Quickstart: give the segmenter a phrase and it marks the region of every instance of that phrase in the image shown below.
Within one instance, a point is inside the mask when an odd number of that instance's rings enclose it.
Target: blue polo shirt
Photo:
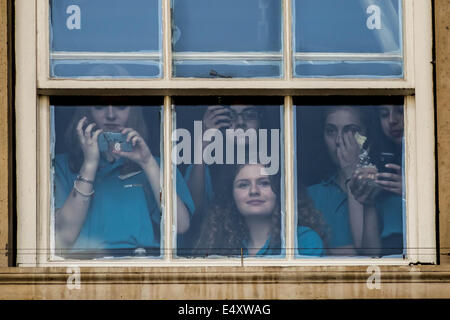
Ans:
[[[102,158],[99,164],[94,184],[95,193],[92,198],[86,218],[76,242],[72,246],[73,250],[96,249],[121,249],[144,248],[159,248],[160,244],[159,234],[161,218],[161,213],[144,171],[133,172],[122,176],[120,170],[124,162],[123,158],[111,163]],[[55,209],[61,208],[72,190],[77,174],[70,170],[67,154],[60,154],[55,156],[54,163],[55,178],[54,203]],[[186,184],[181,174],[177,171],[176,187],[178,196],[183,201],[190,213],[194,213],[194,204]],[[159,165],[160,160],[156,158]]]
[[[353,240],[350,225],[348,207],[347,195],[338,185],[336,181],[337,175],[325,181],[307,188],[309,194],[314,202],[316,209],[322,212],[325,220],[331,230],[329,241],[329,247],[333,248],[337,248],[348,245],[353,245]],[[382,192],[378,197],[375,205],[379,218],[382,238],[394,234],[403,234],[403,216],[402,201],[401,197],[389,192]]]
[[[299,255],[316,256],[322,256],[324,253],[323,242],[319,235],[315,231],[308,227],[303,226],[299,226],[297,229],[297,247]],[[270,255],[278,255],[273,252],[274,249],[269,249],[270,240],[270,236],[262,248],[256,253],[255,257],[260,257]],[[248,251],[247,246],[248,245],[244,244],[244,255],[248,256]]]

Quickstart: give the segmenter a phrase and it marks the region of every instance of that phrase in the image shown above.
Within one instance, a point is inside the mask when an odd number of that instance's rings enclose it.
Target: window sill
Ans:
[[[67,283],[71,275],[66,268],[0,268],[0,299],[133,299],[330,299],[397,298],[450,298],[450,266],[422,266],[380,267],[380,290],[370,286],[372,272],[365,267],[193,267],[159,268],[81,268],[80,289],[69,290]]]

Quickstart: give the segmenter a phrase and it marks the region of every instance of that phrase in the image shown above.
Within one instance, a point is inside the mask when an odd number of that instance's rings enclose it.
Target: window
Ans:
[[[51,12],[50,21],[50,76],[57,78],[84,77],[118,77],[122,78],[161,77],[161,26],[160,1],[150,1],[134,0],[125,5],[122,1],[100,1],[50,1]]]
[[[403,76],[402,11],[402,1],[397,0],[379,1],[349,1],[344,5],[335,1],[296,0],[293,4],[294,17],[293,24],[295,29],[294,74],[298,77],[388,77],[399,78]],[[319,28],[310,26],[321,26]]]
[[[236,1],[181,1],[177,0],[89,1],[39,1],[30,6],[17,3],[17,98],[18,264],[22,266],[53,266],[73,263],[89,265],[252,265],[403,264],[435,261],[433,124],[430,53],[430,9],[425,1],[351,1],[338,5],[333,1],[262,0]],[[393,116],[402,128],[382,127]],[[332,214],[333,200],[338,202],[340,213]]]

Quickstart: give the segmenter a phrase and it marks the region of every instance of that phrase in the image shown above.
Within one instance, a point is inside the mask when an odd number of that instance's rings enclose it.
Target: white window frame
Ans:
[[[283,34],[284,77],[279,79],[200,79],[172,78],[170,0],[162,0],[163,42],[163,79],[80,80],[76,79],[50,79],[49,74],[49,0],[31,0],[15,2],[16,74],[15,102],[16,122],[17,212],[17,265],[22,266],[67,266],[75,263],[80,266],[208,266],[212,265],[227,266],[275,265],[280,266],[305,265],[404,265],[412,263],[436,263],[436,231],[434,124],[432,73],[432,15],[431,0],[403,0],[404,79],[302,79],[293,77],[292,62],[291,0],[283,0],[284,27]],[[164,96],[164,174],[163,209],[165,217],[165,230],[164,243],[165,249],[173,248],[174,239],[171,235],[172,217],[172,177],[173,167],[170,162],[172,118],[173,114],[171,96],[176,95],[195,95],[199,94],[222,95],[271,95],[284,96],[285,178],[286,243],[294,243],[294,183],[293,124],[293,96],[304,95],[400,95],[405,97],[406,177],[406,209],[407,259],[339,258],[322,258],[296,259],[288,249],[286,259],[263,259],[259,258],[231,259],[193,259],[173,258],[167,249],[163,259],[140,259],[101,261],[49,261],[50,209],[50,124],[49,95],[74,95],[117,94],[117,90],[126,95],[155,95]]]

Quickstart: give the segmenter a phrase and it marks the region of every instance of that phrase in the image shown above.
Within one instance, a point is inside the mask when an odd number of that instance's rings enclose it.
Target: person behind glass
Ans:
[[[218,129],[223,132],[227,129],[241,129],[245,131],[249,129],[259,130],[261,119],[261,115],[256,106],[243,104],[238,100],[234,100],[230,106],[218,105],[209,106],[204,113],[202,121],[203,132],[209,129]],[[186,176],[186,180],[192,195],[196,207],[200,210],[206,206],[212,199],[212,192],[210,184],[211,176],[211,172],[206,164],[203,161],[202,164],[195,164],[188,168]],[[210,142],[201,140],[203,150]],[[247,138],[244,143],[248,144]]]
[[[343,106],[328,107],[324,110],[323,129],[323,136],[326,148],[334,166],[335,170],[328,179],[318,184],[308,187],[308,192],[314,202],[315,206],[324,216],[326,222],[330,229],[328,255],[377,255],[380,247],[380,243],[377,216],[377,210],[375,203],[376,188],[373,183],[377,172],[377,168],[366,168],[357,175],[354,174],[358,168],[361,146],[355,138],[356,133],[367,137],[370,120],[367,113],[359,107]],[[352,191],[352,187],[355,192],[356,197]]]
[[[402,173],[403,159],[403,146],[404,128],[403,105],[395,104],[390,105],[382,105],[377,109],[376,116],[379,120],[378,129],[380,133],[380,138],[375,140],[371,145],[370,157],[372,158],[378,169],[375,182],[385,191],[379,194],[378,199],[383,199],[383,203],[389,203],[390,210],[385,210],[382,219],[383,223],[383,227],[381,231],[381,241],[383,250],[382,255],[395,254],[401,254],[403,251],[403,191],[403,177]]]
[[[376,159],[379,168],[383,166],[385,167],[380,169],[381,172],[385,168],[390,169],[389,172],[383,172],[378,173],[376,182],[385,190],[401,196],[403,191],[402,168],[403,141],[404,131],[403,105],[382,105],[378,110],[377,114],[380,121],[381,130],[383,134],[383,138],[371,149],[374,149],[372,157]]]
[[[219,255],[230,256],[239,255],[254,256],[278,255],[283,254],[281,229],[280,178],[279,174],[275,175],[268,175],[263,165],[259,164],[237,165],[227,166],[227,179],[221,184],[221,192],[217,195],[209,208],[207,217],[204,223],[196,248],[196,255],[201,256]],[[304,255],[319,256],[323,254],[323,242],[319,234],[322,227],[320,213],[312,208],[312,203],[306,195],[301,195],[300,200],[299,220],[306,224],[297,227],[298,253]]]
[[[194,247],[197,240],[200,229],[208,213],[206,209],[212,203],[217,192],[216,188],[221,184],[226,172],[224,172],[222,164],[208,165],[203,162],[200,164],[193,164],[188,167],[185,174],[185,178],[195,204],[196,209],[196,213],[193,217],[191,227],[186,234],[179,238],[178,251],[181,254],[186,254]],[[261,120],[261,113],[256,106],[245,104],[237,98],[232,98],[229,105],[225,105],[219,104],[208,106],[203,116],[202,120],[203,132],[209,129],[217,129],[223,132],[227,129],[241,129],[245,131],[249,129],[259,130]],[[201,140],[194,143],[194,145],[202,145],[202,152],[209,142]],[[246,155],[248,158],[248,140],[245,138],[246,148]],[[218,99],[221,104],[222,99]],[[237,139],[238,143],[241,140]]]
[[[161,199],[160,194],[160,168],[159,159],[153,155],[146,141],[147,130],[141,107],[99,105],[92,107],[78,107],[66,132],[66,143],[70,150],[68,154],[60,154],[55,157],[55,217],[56,247],[71,252],[77,252],[85,250],[92,250],[95,258],[96,250],[100,256],[111,253],[115,255],[131,255],[134,249],[141,248],[140,253],[147,248],[155,254],[159,254],[159,235]],[[189,211],[193,212],[192,200],[182,177],[178,175],[182,178],[177,180],[177,232],[182,233],[189,229],[190,219]],[[106,132],[121,133],[131,145],[131,151],[124,151],[114,146],[102,152],[99,148],[99,136]]]

